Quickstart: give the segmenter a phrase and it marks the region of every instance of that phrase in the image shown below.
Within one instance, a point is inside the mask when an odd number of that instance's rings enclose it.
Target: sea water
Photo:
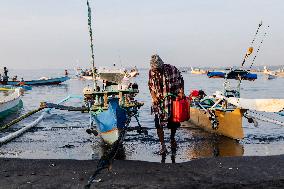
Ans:
[[[140,93],[136,96],[137,100],[145,102],[145,104],[140,110],[140,120],[142,127],[149,127],[148,136],[140,135],[135,132],[128,132],[122,148],[119,152],[117,159],[139,160],[155,162],[184,162],[199,158],[222,156],[259,156],[284,154],[284,126],[277,125],[259,121],[259,126],[255,127],[244,119],[243,122],[245,137],[242,141],[233,140],[229,138],[213,135],[198,128],[179,128],[176,134],[176,138],[178,146],[177,151],[171,151],[170,144],[170,131],[165,128],[165,140],[169,153],[165,156],[159,155],[160,144],[154,126],[153,116],[150,111],[151,103],[151,99],[147,84],[148,80],[148,70],[140,70],[140,74],[135,80],[139,85]],[[73,112],[53,110],[41,123],[21,136],[0,147],[0,157],[19,158],[45,159],[49,158],[54,159],[98,159],[108,149],[99,137],[88,135],[85,131],[89,125],[89,115],[78,112]],[[56,103],[70,94],[81,95],[84,87],[93,84],[89,81],[79,80],[75,78],[75,71],[69,70],[70,76],[72,79],[60,85],[46,86],[34,86],[31,91],[26,91],[22,99],[24,104],[23,109],[18,113],[7,118],[2,124],[6,123],[20,115],[38,108],[41,101]],[[257,81],[243,81],[241,87],[241,96],[244,98],[284,98],[284,78],[279,78],[272,80],[267,80],[259,73]],[[185,81],[185,92],[187,96],[192,89],[203,89],[208,96],[218,90],[223,90],[223,79],[210,79],[205,75],[193,75],[189,73],[183,73],[183,77]],[[18,79],[22,77],[26,80],[35,79],[42,77],[55,77],[64,75],[64,70],[10,70],[10,76],[18,75]],[[6,135],[20,128],[36,119],[42,113],[37,113],[4,132],[0,133],[1,137]],[[79,106],[83,105],[81,99],[74,98],[67,102],[66,105]],[[271,118],[276,119],[284,122],[284,117],[276,114],[267,114]],[[137,125],[133,119],[132,125]]]

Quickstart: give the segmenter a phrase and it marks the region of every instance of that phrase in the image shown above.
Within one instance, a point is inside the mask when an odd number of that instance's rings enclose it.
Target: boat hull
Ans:
[[[56,85],[66,81],[70,79],[68,76],[64,76],[66,77],[61,77],[48,79],[38,80],[24,81],[24,84],[27,85]],[[18,85],[22,82],[18,81],[9,81],[8,80],[7,85]]]
[[[4,119],[5,118],[9,115],[19,110],[22,106],[22,102],[20,96],[20,92],[18,91],[20,89],[15,89],[18,90],[13,93],[15,94],[10,95],[12,96],[0,101],[0,120]]]
[[[127,116],[126,111],[119,106],[119,102],[118,98],[110,98],[108,104],[108,108],[107,110],[103,110],[100,112],[94,112],[92,115],[92,119],[96,124],[96,128],[101,137],[102,137],[103,141],[109,144],[112,144],[119,139],[119,130],[123,129],[125,127],[126,119],[127,121]]]
[[[219,122],[218,128],[217,129],[213,129],[207,113],[206,114],[204,110],[198,109],[200,108],[191,107],[190,110],[190,122],[195,125],[207,131],[235,139],[243,139],[244,135],[242,125],[242,120],[243,114],[245,110],[239,109],[238,108],[231,112],[219,110],[215,110],[216,115]]]

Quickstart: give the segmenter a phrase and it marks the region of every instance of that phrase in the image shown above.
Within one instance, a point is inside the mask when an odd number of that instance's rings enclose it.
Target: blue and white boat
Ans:
[[[57,85],[70,79],[68,76],[62,76],[64,77],[50,78],[42,78],[37,80],[23,81],[8,81],[7,84],[8,85],[20,86],[23,85]],[[3,81],[2,84],[4,84]]]
[[[95,131],[106,143],[111,144],[118,140],[121,131],[129,126],[130,121],[132,117],[135,117],[138,122],[138,109],[144,104],[138,102],[133,98],[139,91],[136,84],[128,88],[118,89],[119,85],[113,84],[112,86],[108,86],[103,89],[99,91],[95,91],[89,87],[84,88],[84,94],[86,106],[90,109],[91,130]]]

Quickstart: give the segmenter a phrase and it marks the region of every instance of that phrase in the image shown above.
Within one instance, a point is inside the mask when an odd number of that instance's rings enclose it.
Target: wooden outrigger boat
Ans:
[[[192,102],[191,100],[190,117],[190,122],[210,132],[229,137],[235,139],[244,139],[244,133],[242,125],[243,121],[243,117],[247,118],[250,123],[254,122],[256,124],[255,119],[248,115],[247,110],[250,110],[266,112],[278,112],[284,110],[284,99],[248,99],[240,98],[240,85],[242,80],[249,80],[256,77],[251,75],[248,78],[248,72],[240,70],[232,70],[225,74],[224,90],[223,92],[217,91],[213,96],[205,97],[199,94],[191,94]],[[232,88],[230,84],[229,79],[238,79],[238,84],[236,88]]]
[[[117,141],[122,141],[120,137],[124,138],[125,132],[128,127],[132,117],[134,117],[138,123],[138,129],[135,129],[139,132],[142,132],[142,128],[138,120],[138,110],[144,103],[137,102],[134,98],[139,91],[137,83],[130,85],[129,78],[124,71],[118,70],[116,68],[108,70],[102,70],[98,71],[94,63],[93,36],[91,21],[91,9],[87,0],[88,12],[88,21],[90,40],[91,57],[92,69],[92,74],[94,84],[93,87],[87,87],[83,90],[85,105],[87,108],[90,115],[90,129],[87,129],[87,133],[101,136],[101,137],[106,143],[111,144],[115,143]],[[99,80],[103,82],[101,86],[98,85]]]
[[[11,89],[8,91],[5,90],[5,96],[1,96],[0,99],[0,120],[4,119],[4,118],[13,113],[17,111],[22,107],[21,94],[21,89],[19,88],[14,88],[16,89]]]
[[[133,85],[132,87],[124,90],[109,90],[95,91],[89,87],[85,87],[84,92],[85,102],[88,107],[90,115],[91,127],[87,132],[92,133],[96,135],[100,135],[105,143],[112,144],[118,140],[120,131],[127,128],[132,116],[138,121],[138,109],[144,104],[138,102],[134,100],[134,96],[139,92],[137,85]],[[110,86],[113,88],[116,86]],[[140,126],[139,121],[138,124]]]
[[[41,85],[57,85],[70,79],[68,76],[62,76],[64,77],[50,78],[45,78],[37,80],[23,81],[9,81],[5,84],[10,85],[16,86],[27,85],[38,85],[36,86]],[[1,84],[5,85],[4,84],[3,81]]]

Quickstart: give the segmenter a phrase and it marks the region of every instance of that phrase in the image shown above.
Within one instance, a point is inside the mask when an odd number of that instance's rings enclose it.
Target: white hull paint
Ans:
[[[0,100],[0,114],[11,109],[15,107],[20,103],[21,97],[20,89],[15,89],[15,91],[13,93],[6,97],[2,97]]]
[[[259,111],[268,112],[278,112],[283,110],[284,108],[284,99],[249,99],[239,98],[229,97],[231,98],[227,98],[227,100],[229,103],[234,105],[242,109],[246,109]]]
[[[114,129],[114,130],[103,133],[100,133],[101,137],[102,137],[103,141],[109,144],[113,144],[114,142],[118,140],[119,136],[119,132],[118,129]]]

